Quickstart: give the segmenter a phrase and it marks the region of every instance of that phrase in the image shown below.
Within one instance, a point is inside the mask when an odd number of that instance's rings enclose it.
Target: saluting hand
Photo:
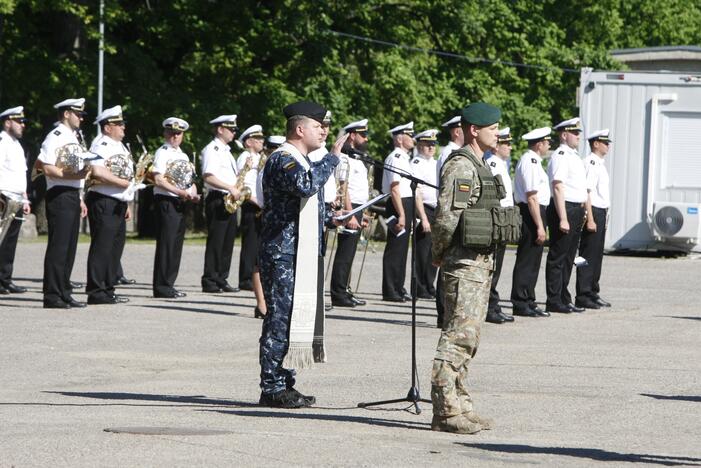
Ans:
[[[349,136],[349,133],[345,133],[345,134],[338,138],[334,144],[331,150],[331,153],[337,156],[340,156],[342,148]]]

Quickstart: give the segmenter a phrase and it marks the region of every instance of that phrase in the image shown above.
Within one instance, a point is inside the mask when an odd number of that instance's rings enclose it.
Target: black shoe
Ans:
[[[573,312],[580,313],[585,311],[585,308],[577,306],[571,303],[570,303],[566,306]]]
[[[293,389],[287,389],[271,394],[261,393],[258,405],[275,408],[300,408],[309,407],[310,405],[299,392],[293,391]]]
[[[259,318],[264,319],[267,314],[268,313],[264,313],[256,306],[254,310],[254,318]]]
[[[4,287],[2,286],[0,286],[0,295],[9,295],[10,293],[10,291]]]
[[[85,287],[85,284],[78,282],[70,281],[70,287],[73,289],[81,289]]]
[[[300,397],[305,401],[307,402],[309,406],[310,406],[316,403],[316,398],[313,396],[309,395],[309,396],[301,394],[301,393],[292,387],[291,387],[287,389],[287,391],[295,395]]]
[[[592,301],[601,307],[607,307],[605,308],[611,307],[611,304],[608,302],[598,297]]]
[[[120,285],[131,285],[136,283],[136,280],[132,279],[129,279],[123,276],[121,276],[117,279],[116,283]]]
[[[52,301],[44,301],[43,304],[43,308],[48,309],[70,309],[71,307],[70,305],[62,300],[58,299],[60,300]]]
[[[402,297],[404,300],[405,301],[412,301],[412,297],[408,293],[404,292],[402,296]]]
[[[66,301],[68,305],[72,308],[85,308],[87,304],[83,302],[76,301],[75,299],[71,298],[67,301]]]
[[[587,309],[600,309],[600,306],[594,301],[588,298],[583,298],[585,299],[577,299],[575,302],[575,306],[580,308]]]
[[[326,303],[324,306],[324,310],[327,311],[329,311],[333,309],[333,308],[332,304]]]
[[[240,292],[240,288],[231,286],[230,284],[226,283],[221,287],[221,291],[223,292],[230,293],[236,293]]]
[[[128,297],[120,295],[113,295],[112,299],[113,298],[115,302],[115,303],[119,304],[123,303],[127,303],[131,300]]]
[[[185,297],[188,295],[184,292],[178,291],[179,290],[174,290],[174,294],[176,298],[180,298]]]
[[[239,282],[239,289],[241,290],[245,290],[252,291],[253,289],[252,282],[250,281],[245,281],[243,282]]]
[[[216,286],[212,286],[214,287],[204,287],[202,288],[202,292],[207,293],[221,293],[222,291],[222,289]]]
[[[537,312],[530,308],[520,308],[514,307],[513,311],[513,315],[515,316],[528,317],[538,317]]]
[[[486,315],[486,322],[497,324],[501,324],[505,322],[504,318],[497,312],[493,310],[489,310]]]
[[[355,307],[356,303],[352,301],[350,297],[346,296],[342,296],[337,298],[332,298],[331,302],[333,307],[346,307],[351,308]]]
[[[169,298],[171,299],[181,297],[181,296],[177,295],[180,293],[177,291],[173,290],[171,291],[166,293],[154,292],[153,297],[156,298]]]
[[[432,294],[425,292],[424,292],[417,294],[417,297],[421,299],[431,300],[435,300],[435,295],[430,295]]]
[[[358,298],[351,294],[349,296],[351,301],[357,306],[363,306],[367,304],[368,303],[364,300]]]
[[[24,293],[28,290],[24,287],[22,287],[17,285],[12,282],[9,282],[8,284],[4,286],[4,289],[8,291],[10,293],[18,294],[19,293]]]
[[[407,300],[402,296],[383,296],[383,301],[390,302],[404,303]]]
[[[515,320],[513,316],[502,311],[499,311],[498,314],[503,318],[505,322],[514,322]]]
[[[571,313],[574,311],[567,306],[562,304],[548,304],[550,305],[546,305],[546,312],[565,313]]]
[[[110,297],[95,297],[89,296],[87,302],[89,305],[112,304],[119,304],[129,302],[129,299],[126,297],[118,295],[114,295]]]

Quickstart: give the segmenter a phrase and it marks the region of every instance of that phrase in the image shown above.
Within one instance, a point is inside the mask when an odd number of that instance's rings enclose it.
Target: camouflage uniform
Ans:
[[[282,363],[289,347],[289,328],[292,310],[300,207],[301,199],[317,194],[319,204],[319,236],[320,256],[324,249],[322,231],[324,221],[329,222],[331,214],[325,212],[323,186],[339,162],[339,158],[331,153],[316,162],[309,162],[310,170],[305,170],[290,152],[298,150],[290,145],[283,145],[267,159],[262,180],[264,196],[259,264],[261,278],[267,309],[260,340],[261,389],[264,394],[272,394],[293,387],[295,370],[282,368]]]
[[[474,206],[480,198],[482,188],[478,174],[477,163],[487,170],[482,158],[476,157],[467,146],[462,150],[470,153],[474,160],[463,154],[454,155],[444,164],[440,180],[440,190],[435,222],[432,226],[432,252],[434,261],[441,261],[442,291],[445,311],[441,336],[438,343],[432,371],[432,396],[434,416],[446,418],[472,412],[472,401],[465,384],[469,363],[476,353],[480,337],[480,329],[487,311],[493,266],[493,248],[475,249],[463,247],[458,232],[460,219],[464,210]]]

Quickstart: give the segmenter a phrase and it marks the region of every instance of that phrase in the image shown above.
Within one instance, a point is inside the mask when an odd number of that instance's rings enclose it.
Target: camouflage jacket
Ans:
[[[479,251],[463,247],[455,234],[458,229],[463,209],[455,206],[456,199],[468,197],[468,208],[478,202],[481,190],[480,182],[475,165],[468,157],[457,155],[451,155],[441,168],[438,200],[435,220],[431,228],[433,261],[441,263],[444,269],[462,265],[473,265],[482,268],[493,269],[492,255],[484,251]],[[474,152],[466,146],[462,148],[474,156]],[[482,158],[474,157],[484,165]]]
[[[301,199],[317,195],[319,209],[319,255],[323,255],[324,249],[322,231],[324,224],[329,222],[331,213],[326,213],[323,187],[339,162],[339,158],[331,153],[316,162],[309,162],[309,170],[301,166],[292,153],[298,151],[293,145],[285,144],[267,158],[262,178],[262,186],[264,194],[264,205],[262,215],[261,238],[261,253],[272,256],[280,254],[297,254],[298,227]]]

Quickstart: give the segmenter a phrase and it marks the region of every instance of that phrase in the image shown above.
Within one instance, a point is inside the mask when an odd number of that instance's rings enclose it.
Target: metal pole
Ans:
[[[98,91],[97,114],[101,113],[103,109],[103,86],[104,64],[104,0],[100,0],[99,11],[99,34],[100,38],[99,40],[98,63]],[[98,134],[99,132],[99,126],[98,128]]]

